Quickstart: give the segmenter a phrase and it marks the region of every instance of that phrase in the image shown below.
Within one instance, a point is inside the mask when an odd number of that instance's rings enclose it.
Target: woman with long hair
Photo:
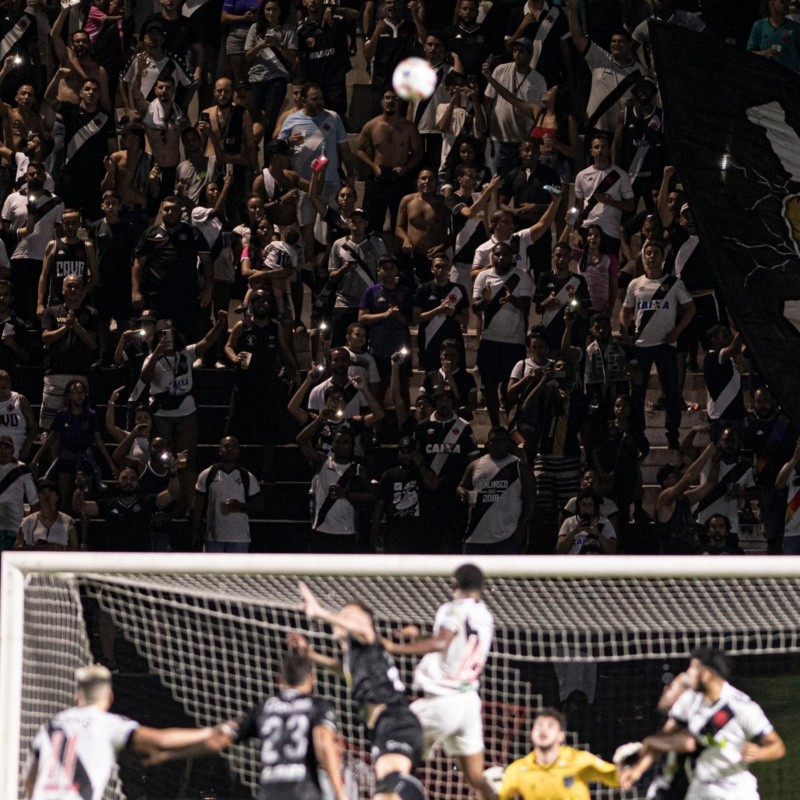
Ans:
[[[478,175],[477,191],[492,178],[491,172],[485,164],[485,147],[481,140],[471,135],[465,135],[457,137],[446,158],[440,177],[443,181],[442,193],[446,196],[456,191],[457,187],[456,171],[459,166],[463,165],[475,168]]]
[[[616,256],[607,252],[603,244],[602,230],[599,225],[592,224],[577,230],[580,240],[580,247],[574,251],[574,256],[578,264],[579,270],[585,279],[588,287],[591,304],[589,314],[600,312],[612,313],[617,294],[619,270],[619,262]]]

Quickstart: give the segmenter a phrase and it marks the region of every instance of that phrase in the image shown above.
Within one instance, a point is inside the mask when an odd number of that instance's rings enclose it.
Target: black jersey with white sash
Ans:
[[[351,635],[348,639],[348,649],[344,654],[343,663],[345,680],[350,688],[354,702],[363,705],[406,705],[405,689],[393,660],[378,640],[371,643],[362,643]]]

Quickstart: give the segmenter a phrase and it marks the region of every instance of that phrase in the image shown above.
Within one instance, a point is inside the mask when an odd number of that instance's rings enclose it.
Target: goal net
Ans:
[[[331,655],[337,650],[329,629],[308,622],[299,610],[297,584],[304,579],[329,608],[357,598],[373,610],[379,632],[386,637],[412,622],[429,634],[437,607],[451,598],[449,578],[464,558],[284,556],[123,555],[46,553],[3,556],[2,651],[0,665],[0,753],[1,796],[15,798],[29,744],[40,723],[73,702],[75,669],[100,655],[96,631],[98,611],[113,621],[118,672],[114,679],[116,710],[153,726],[212,724],[242,714],[277,689],[276,678],[289,631],[305,631],[316,648]],[[736,657],[733,683],[756,697],[782,732],[772,708],[795,708],[800,647],[800,559],[689,559],[614,557],[475,558],[488,577],[485,598],[496,619],[496,638],[482,680],[487,765],[505,765],[528,752],[531,720],[544,705],[559,705],[568,713],[568,741],[609,759],[616,746],[654,731],[663,723],[654,710],[660,692],[697,644],[713,645]],[[110,787],[107,797],[183,798],[190,797],[243,798],[253,796],[259,773],[257,743],[235,745],[224,757],[149,769],[122,762],[121,779]],[[341,722],[345,763],[361,798],[372,791],[369,748],[345,685],[335,676],[318,671],[317,691],[334,702]],[[433,799],[448,800],[469,796],[451,762],[437,752],[420,773]],[[761,773],[763,798],[790,798],[797,783],[791,756]],[[410,688],[415,657],[397,659],[403,679]],[[594,797],[615,797],[611,790],[598,789]]]

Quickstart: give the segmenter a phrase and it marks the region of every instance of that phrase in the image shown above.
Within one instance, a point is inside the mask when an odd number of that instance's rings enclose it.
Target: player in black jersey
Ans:
[[[318,767],[326,771],[337,800],[347,800],[340,764],[334,708],[329,702],[313,694],[315,683],[313,663],[308,657],[295,651],[283,658],[280,691],[249,711],[243,718],[222,723],[216,726],[209,738],[192,747],[161,755],[149,763],[204,754],[217,753],[233,744],[255,737],[260,739],[261,767],[257,800],[321,800],[323,796],[318,777]]]
[[[308,656],[313,662],[342,676],[350,688],[353,699],[361,708],[362,717],[372,744],[371,757],[377,783],[374,800],[421,800],[426,797],[422,783],[411,774],[421,760],[423,740],[420,722],[408,706],[403,683],[390,655],[384,650],[375,628],[372,612],[357,602],[348,603],[338,613],[324,609],[307,585],[301,582],[299,588],[306,616],[331,625],[342,652],[342,658],[326,656],[313,650],[305,637],[299,634],[290,634],[289,643],[295,650]]]

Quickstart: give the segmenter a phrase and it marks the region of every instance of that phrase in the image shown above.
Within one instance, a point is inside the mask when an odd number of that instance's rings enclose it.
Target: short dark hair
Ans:
[[[462,81],[466,82],[466,76],[462,73],[456,70],[452,69],[445,75],[444,81],[444,85],[448,88],[456,84],[457,82]]]
[[[482,590],[484,585],[484,576],[482,570],[476,565],[467,563],[460,566],[456,569],[453,575],[453,579],[457,588],[465,591]]]
[[[590,138],[590,143],[598,139],[603,141],[610,145],[612,141],[608,133],[601,130],[593,132]]]
[[[552,718],[558,722],[561,729],[566,731],[566,717],[561,711],[554,707],[544,707],[534,715],[533,721],[540,717]]]
[[[308,656],[295,652],[291,652],[283,657],[281,667],[281,673],[284,682],[289,686],[295,687],[301,685],[313,671],[313,663]]]
[[[709,516],[706,521],[705,525],[706,531],[709,529],[709,524],[712,519],[717,518],[722,519],[725,525],[727,534],[731,532],[731,522],[728,516],[724,514],[720,513],[714,513]]]
[[[593,502],[595,515],[599,515],[601,499],[593,489],[587,488],[579,491],[576,497],[576,514],[580,513],[578,508],[580,501],[588,498]]]
[[[694,649],[690,654],[690,658],[695,659],[701,663],[705,668],[714,672],[725,680],[729,679],[731,670],[729,661],[723,652],[715,648],[706,646],[701,646]]]
[[[622,27],[619,27],[612,31],[611,35],[612,39],[615,36],[621,36],[625,38],[630,42],[632,39],[631,33],[626,29]]]

